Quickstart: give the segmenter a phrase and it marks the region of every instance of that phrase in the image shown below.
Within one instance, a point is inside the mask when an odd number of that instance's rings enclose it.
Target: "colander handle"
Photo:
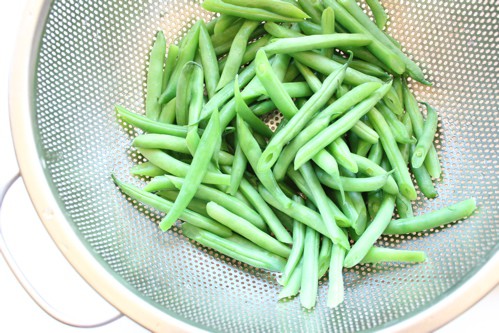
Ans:
[[[36,304],[46,313],[54,319],[66,325],[79,328],[92,328],[101,327],[113,322],[122,317],[124,315],[120,313],[108,319],[92,323],[84,323],[70,315],[59,311],[46,301],[32,285],[18,265],[12,253],[10,252],[2,232],[1,223],[1,218],[0,221],[0,252],[3,256],[8,266],[19,283]],[[11,187],[20,177],[19,173],[12,177],[4,187],[0,189],[0,210],[1,210],[4,198]]]

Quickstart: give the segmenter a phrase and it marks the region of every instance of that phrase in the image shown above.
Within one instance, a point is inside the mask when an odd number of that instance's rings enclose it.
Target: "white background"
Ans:
[[[3,221],[5,237],[28,276],[34,280],[34,284],[48,300],[76,320],[85,323],[98,321],[112,316],[117,312],[97,295],[72,269],[55,247],[39,221],[24,188],[22,181],[18,181],[7,196],[0,217]],[[27,0],[3,1],[0,13],[0,39],[2,46],[0,55],[0,188],[17,170],[8,119],[8,79],[14,46],[17,38],[22,38],[17,32]],[[45,331],[57,333],[79,332],[84,330],[63,325],[49,317],[35,305],[18,284],[0,255],[0,332],[26,332]],[[484,332],[497,332],[499,325],[498,311],[499,307],[499,286],[490,294],[467,312],[438,331],[440,333],[479,331]],[[85,330],[87,332],[146,332],[143,328],[127,318],[123,318],[105,327]]]

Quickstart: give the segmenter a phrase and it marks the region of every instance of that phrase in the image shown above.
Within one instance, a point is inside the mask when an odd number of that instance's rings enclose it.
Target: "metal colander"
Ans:
[[[429,259],[426,263],[415,265],[404,264],[362,265],[345,271],[345,302],[336,309],[326,308],[327,278],[321,280],[317,307],[309,312],[302,309],[297,299],[287,302],[277,302],[278,287],[274,274],[247,266],[187,240],[176,227],[164,233],[155,225],[161,215],[124,197],[110,179],[111,172],[127,182],[143,185],[146,180],[130,177],[129,168],[143,158],[129,146],[137,130],[116,121],[113,105],[120,104],[140,113],[144,110],[145,76],[149,51],[156,31],[162,29],[169,43],[176,42],[199,17],[209,21],[213,14],[204,11],[196,1],[70,0],[33,0],[24,24],[12,79],[11,106],[12,127],[19,162],[24,179],[40,217],[65,255],[86,279],[117,308],[152,331],[168,331],[175,327],[185,330],[200,329],[225,332],[348,332],[386,328],[430,330],[446,322],[470,305],[497,283],[499,236],[498,150],[497,77],[499,65],[497,36],[499,4],[495,1],[404,1],[383,1],[390,16],[388,30],[422,66],[433,87],[413,86],[418,99],[428,101],[440,111],[440,126],[436,144],[444,170],[443,179],[437,181],[438,198],[426,201],[420,193],[414,208],[418,214],[473,196],[477,199],[479,207],[475,214],[465,221],[420,233],[402,236],[383,236],[377,243],[382,246],[426,251]]]

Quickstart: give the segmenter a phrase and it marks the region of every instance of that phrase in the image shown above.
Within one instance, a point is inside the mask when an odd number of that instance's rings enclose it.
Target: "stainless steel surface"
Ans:
[[[475,302],[497,283],[499,231],[497,204],[497,100],[495,96],[497,57],[497,5],[477,2],[387,2],[386,6],[392,15],[389,30],[415,58],[423,61],[428,78],[436,84],[431,88],[415,87],[419,97],[430,102],[440,110],[441,124],[437,146],[442,158],[444,178],[438,185],[440,196],[432,201],[419,200],[415,208],[422,212],[474,195],[480,208],[470,220],[415,236],[383,237],[380,244],[409,249],[425,249],[430,261],[421,265],[364,266],[345,271],[346,301],[338,309],[330,310],[325,307],[326,282],[322,283],[318,307],[312,313],[303,312],[297,302],[277,303],[276,298],[278,287],[272,274],[246,267],[190,243],[174,229],[162,234],[151,220],[158,220],[158,214],[143,208],[139,210],[119,193],[109,178],[110,172],[139,185],[142,181],[128,176],[128,168],[141,157],[127,149],[135,131],[121,128],[114,119],[113,104],[120,103],[140,113],[143,108],[144,75],[149,47],[156,30],[163,29],[171,43],[183,33],[182,28],[196,17],[210,17],[195,4],[189,2],[61,1],[34,1],[26,19],[27,40],[20,41],[11,91],[11,117],[17,156],[25,182],[39,214],[64,254],[88,281],[116,307],[150,329],[167,330],[173,325],[183,330],[198,328],[221,331],[353,331],[387,327],[399,330],[414,327],[429,330],[443,324]],[[460,303],[452,309],[445,305],[451,301]]]

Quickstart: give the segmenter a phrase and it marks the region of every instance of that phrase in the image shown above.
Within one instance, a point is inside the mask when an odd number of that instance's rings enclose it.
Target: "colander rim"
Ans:
[[[9,110],[10,122],[17,161],[29,196],[43,224],[62,253],[81,276],[104,298],[123,313],[146,328],[155,331],[201,332],[206,329],[193,322],[177,317],[159,305],[148,301],[117,275],[95,252],[71,223],[61,208],[44,166],[44,162],[37,143],[34,100],[36,64],[38,52],[46,20],[50,11],[52,0],[29,0],[18,34],[17,44],[9,81]],[[452,320],[477,302],[499,283],[499,245],[490,252],[488,260],[480,267],[476,267],[457,284],[440,296],[435,303],[387,323],[381,327],[382,331],[397,332],[409,331],[416,328],[422,331],[432,331]]]

